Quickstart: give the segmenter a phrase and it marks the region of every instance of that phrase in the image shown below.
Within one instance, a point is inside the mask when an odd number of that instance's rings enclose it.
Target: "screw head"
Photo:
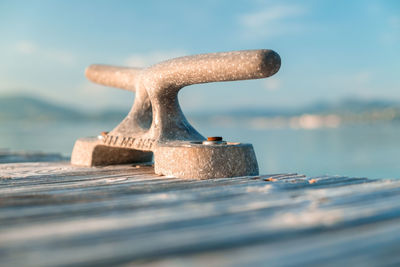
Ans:
[[[223,138],[219,136],[216,136],[212,137],[207,137],[207,141],[223,141]]]
[[[202,142],[203,145],[226,145],[227,143],[228,142],[224,141],[222,137],[218,136],[213,136],[215,137],[207,137],[207,140]]]

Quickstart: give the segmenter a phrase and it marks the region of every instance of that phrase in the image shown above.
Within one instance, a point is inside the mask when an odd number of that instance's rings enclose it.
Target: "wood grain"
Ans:
[[[261,176],[206,180],[184,180],[154,175],[152,166],[140,165],[124,165],[99,168],[84,168],[71,166],[66,162],[42,162],[38,163],[14,163],[0,164],[0,264],[5,266],[104,265],[126,264],[187,265],[325,265],[400,265],[400,181],[324,176],[312,178],[296,174],[275,174]]]

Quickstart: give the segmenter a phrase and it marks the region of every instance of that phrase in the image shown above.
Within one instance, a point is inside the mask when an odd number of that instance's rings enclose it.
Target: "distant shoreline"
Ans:
[[[303,108],[295,109],[242,109],[211,113],[209,110],[202,113],[194,113],[188,116],[189,119],[210,123],[215,123],[224,125],[237,124],[247,125],[247,127],[262,128],[286,127],[295,128],[335,128],[342,124],[357,123],[390,122],[395,122],[400,121],[400,104],[395,102],[385,101],[381,100],[367,101],[356,99],[348,99],[338,103],[333,103],[320,102]],[[96,113],[89,113],[58,105],[55,105],[33,97],[11,96],[0,97],[0,124],[11,121],[30,122],[48,122],[55,121],[78,122],[113,122],[118,123],[127,115],[128,111],[112,110],[107,110]]]

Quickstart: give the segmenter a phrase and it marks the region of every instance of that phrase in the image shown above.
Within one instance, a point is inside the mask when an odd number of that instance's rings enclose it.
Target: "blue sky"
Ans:
[[[192,111],[205,110],[222,110],[253,107],[279,107],[302,106],[318,101],[336,101],[349,97],[389,99],[400,101],[400,1],[394,0],[310,1],[182,1],[95,1],[91,0],[47,1],[13,1],[0,0],[0,94],[20,93],[40,96],[46,99],[84,109],[129,108],[133,99],[132,93],[91,84],[84,77],[84,68],[93,63],[100,63],[127,66],[145,66],[168,58],[199,53],[262,48],[273,49],[282,56],[282,69],[272,78],[252,81],[206,84],[190,86],[181,91],[180,98],[184,110]]]

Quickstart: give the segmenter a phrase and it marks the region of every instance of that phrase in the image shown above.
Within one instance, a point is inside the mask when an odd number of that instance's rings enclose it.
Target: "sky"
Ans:
[[[189,86],[181,90],[179,97],[183,110],[192,111],[213,110],[218,111],[248,108],[283,108],[304,106],[320,101],[334,102],[345,98],[384,99],[400,101],[400,0],[360,0],[344,1],[332,0],[278,1],[242,0],[176,1],[68,0],[37,1],[0,0],[0,96],[14,94],[36,96],[55,103],[93,111],[108,109],[129,109],[134,98],[133,93],[90,83],[84,76],[84,70],[89,65],[95,63],[137,67],[145,67],[163,60],[193,54],[251,49],[272,49],[281,55],[282,63],[280,71],[272,77],[259,80],[205,84]]]

